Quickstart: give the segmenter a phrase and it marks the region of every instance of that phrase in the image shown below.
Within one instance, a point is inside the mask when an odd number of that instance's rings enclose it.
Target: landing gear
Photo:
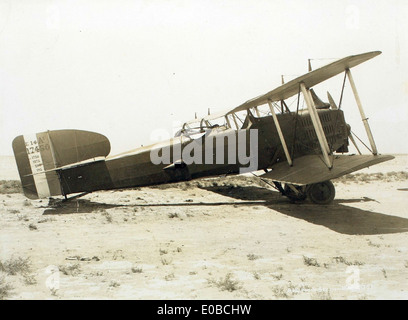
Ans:
[[[307,198],[314,203],[319,204],[327,204],[333,201],[335,194],[335,187],[331,181],[324,181],[318,183],[302,186],[290,184],[285,184],[283,188],[281,187],[280,183],[275,182],[275,185],[279,184],[278,188],[281,193],[292,201],[303,201],[307,199]]]
[[[289,184],[285,184],[284,189],[284,195],[290,199],[292,201],[303,201],[307,198],[306,189],[307,186],[300,186]]]
[[[325,181],[313,184],[312,184],[307,187],[306,193],[308,198],[313,202],[317,204],[327,204],[333,201],[333,200],[335,196],[335,188],[332,182],[330,181]]]

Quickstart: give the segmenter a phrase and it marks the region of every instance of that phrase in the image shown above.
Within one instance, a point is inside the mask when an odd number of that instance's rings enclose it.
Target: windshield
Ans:
[[[220,118],[208,120],[202,119],[197,119],[190,122],[184,124],[181,129],[176,132],[175,137],[184,136],[190,136],[204,133],[209,130],[215,129],[215,128],[223,130],[226,130],[228,127],[226,121],[224,117],[220,117]]]

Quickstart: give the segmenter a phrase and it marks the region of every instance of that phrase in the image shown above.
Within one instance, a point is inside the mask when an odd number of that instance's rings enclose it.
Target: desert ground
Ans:
[[[46,200],[29,200],[20,192],[18,182],[11,180],[1,180],[0,209],[0,298],[16,300],[25,299],[317,299],[408,299],[408,156],[397,156],[396,159],[336,180],[336,198],[331,205],[316,205],[309,202],[293,203],[256,177],[250,176],[221,177],[147,188],[96,192],[63,204],[50,203]]]

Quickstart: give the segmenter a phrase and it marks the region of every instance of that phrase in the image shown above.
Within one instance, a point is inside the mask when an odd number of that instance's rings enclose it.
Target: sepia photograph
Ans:
[[[408,2],[401,0],[332,0],[272,0],[195,0],[91,0],[79,1],[57,0],[0,0],[0,300],[126,300],[158,302],[151,314],[190,317],[196,315],[255,315],[255,301],[296,300],[408,300],[408,141],[408,40]]]

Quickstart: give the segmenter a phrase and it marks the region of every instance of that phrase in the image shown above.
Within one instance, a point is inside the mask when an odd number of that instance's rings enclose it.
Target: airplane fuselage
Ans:
[[[275,125],[271,116],[256,117],[249,113],[242,128],[238,130],[217,127],[207,128],[197,137],[184,135],[147,147],[137,149],[130,153],[62,170],[58,172],[61,184],[61,188],[64,194],[136,187],[169,183],[225,174],[238,174],[246,170],[251,171],[270,168],[275,164],[287,160]],[[308,154],[317,154],[321,153],[309,112],[303,110],[297,114],[293,112],[282,113],[277,115],[287,145],[292,158],[295,163],[296,158]],[[345,121],[343,111],[330,109],[319,109],[318,114],[331,151],[347,152],[349,130]],[[152,152],[168,162],[156,164],[152,162]],[[251,143],[251,134],[257,134],[255,150],[257,154],[251,154],[255,149]],[[239,154],[240,150],[239,145],[242,141],[245,136],[245,155]],[[189,147],[192,152],[187,154],[190,161],[182,158]],[[239,160],[240,156],[246,158],[247,162],[244,166]],[[163,156],[164,152],[170,156],[166,160]],[[221,140],[224,145],[219,146]]]

